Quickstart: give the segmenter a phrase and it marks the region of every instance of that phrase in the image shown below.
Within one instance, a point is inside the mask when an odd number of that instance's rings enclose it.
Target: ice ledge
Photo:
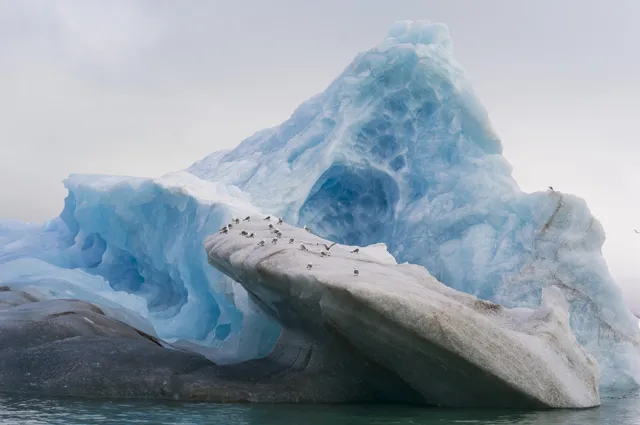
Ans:
[[[336,245],[330,248],[328,256],[322,254],[330,242],[303,230],[255,215],[250,220],[234,226],[232,230],[207,237],[205,246],[210,264],[242,284],[250,294],[258,299],[265,310],[279,320],[284,327],[308,333],[312,337],[328,330],[352,349],[397,375],[424,398],[425,404],[460,407],[485,406],[491,407],[558,408],[585,408],[600,405],[598,363],[576,341],[569,327],[567,305],[558,289],[546,288],[540,309],[509,309],[454,290],[437,281],[423,267],[407,264],[396,265],[380,254],[380,246],[353,254],[354,247]],[[282,236],[278,237],[269,226],[280,229]]]

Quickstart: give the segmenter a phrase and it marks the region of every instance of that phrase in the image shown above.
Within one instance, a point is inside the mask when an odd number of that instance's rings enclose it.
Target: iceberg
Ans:
[[[523,193],[513,178],[499,141],[461,66],[454,60],[447,26],[422,21],[395,23],[382,43],[359,55],[324,92],[303,103],[283,125],[256,133],[232,150],[216,152],[181,171],[155,179],[84,175],[73,175],[64,182],[69,192],[62,214],[41,226],[0,220],[0,285],[36,287],[55,298],[74,298],[107,308],[121,307],[135,311],[152,326],[158,338],[184,346],[193,344],[219,365],[272,356],[284,332],[279,321],[270,316],[240,284],[209,265],[204,240],[237,215],[268,213],[300,227],[306,225],[321,237],[349,246],[368,246],[383,243],[395,259],[424,267],[432,277],[450,288],[510,308],[539,308],[549,287],[557,287],[569,304],[570,326],[578,341],[600,364],[602,389],[636,387],[640,381],[639,329],[609,273],[601,252],[605,233],[582,199],[556,191]],[[384,264],[389,255],[379,244],[368,252]],[[133,327],[140,319],[127,316]]]
[[[357,56],[347,68],[325,91],[301,105],[286,122],[275,128],[259,132],[230,151],[216,153],[195,163],[188,171],[202,178],[237,186],[250,195],[253,204],[292,223],[309,226],[317,235],[348,245],[367,245],[383,241],[398,261],[421,265],[446,286],[510,307],[539,307],[544,287],[559,286],[570,304],[571,326],[578,339],[597,358],[602,368],[602,388],[632,388],[640,381],[639,335],[637,321],[625,305],[621,292],[614,282],[600,251],[606,235],[582,199],[556,191],[523,193],[511,175],[511,167],[502,155],[502,145],[460,65],[454,60],[448,30],[444,25],[421,22],[397,22],[381,44]]]
[[[313,341],[320,348],[326,341],[336,339],[351,352],[358,352],[368,360],[387,369],[419,393],[425,404],[452,407],[584,408],[600,405],[598,386],[599,374],[597,362],[576,340],[569,327],[568,307],[560,290],[554,286],[543,289],[543,302],[539,309],[506,309],[501,306],[449,288],[436,280],[422,267],[405,263],[399,265],[380,254],[381,246],[370,247],[354,252],[356,247],[339,245],[283,223],[276,228],[261,215],[246,223],[242,231],[221,232],[206,239],[205,245],[210,263],[243,285],[265,310],[285,327]]]

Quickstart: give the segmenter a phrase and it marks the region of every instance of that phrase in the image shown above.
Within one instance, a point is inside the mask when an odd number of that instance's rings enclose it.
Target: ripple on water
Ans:
[[[606,399],[601,407],[587,410],[562,410],[529,412],[496,410],[444,409],[373,405],[238,405],[170,403],[131,401],[84,400],[68,398],[47,398],[0,396],[0,425],[81,425],[139,424],[170,425],[326,425],[406,425],[449,424],[496,425],[508,424],[525,425],[573,425],[577,424],[628,425],[640,425],[640,398],[638,393],[630,396]]]

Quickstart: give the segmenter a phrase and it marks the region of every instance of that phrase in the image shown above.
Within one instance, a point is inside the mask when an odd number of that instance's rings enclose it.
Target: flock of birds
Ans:
[[[276,244],[283,236],[282,231],[271,223],[268,223],[268,229],[274,236],[271,240],[271,244]],[[236,217],[233,217],[231,223],[225,225],[218,231],[222,234],[228,234],[231,229],[236,225],[240,224],[240,219]],[[326,257],[330,256],[330,249],[337,243],[335,242],[328,245],[323,243],[324,250],[320,252],[321,257]],[[248,232],[242,228],[240,235],[250,238],[255,238],[255,232]],[[305,251],[310,251],[302,242],[300,245],[300,250]],[[251,216],[247,216],[241,222],[251,222]],[[259,246],[265,246],[266,242],[263,238],[258,243]],[[359,276],[359,270],[355,267],[352,273],[356,276]],[[349,252],[357,255],[359,252],[359,248],[356,248]],[[272,217],[269,215],[263,218],[263,221],[271,221]],[[283,219],[280,217],[277,221],[277,225],[280,225],[284,223]],[[294,238],[289,238],[288,243],[292,244],[296,243]],[[307,265],[307,269],[312,269],[313,265],[310,261]],[[310,232],[310,230],[305,224],[303,228],[306,232]]]

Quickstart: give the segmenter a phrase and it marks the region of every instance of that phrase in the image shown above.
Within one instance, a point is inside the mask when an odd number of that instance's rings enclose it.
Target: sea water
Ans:
[[[25,425],[58,424],[72,425],[114,424],[230,425],[384,425],[471,424],[475,425],[502,424],[541,425],[585,425],[590,424],[631,425],[640,424],[640,394],[604,399],[601,407],[585,410],[555,410],[526,412],[520,411],[421,408],[415,407],[374,405],[287,405],[168,403],[133,401],[86,400],[66,398],[53,398],[17,397],[0,395],[0,425]]]

